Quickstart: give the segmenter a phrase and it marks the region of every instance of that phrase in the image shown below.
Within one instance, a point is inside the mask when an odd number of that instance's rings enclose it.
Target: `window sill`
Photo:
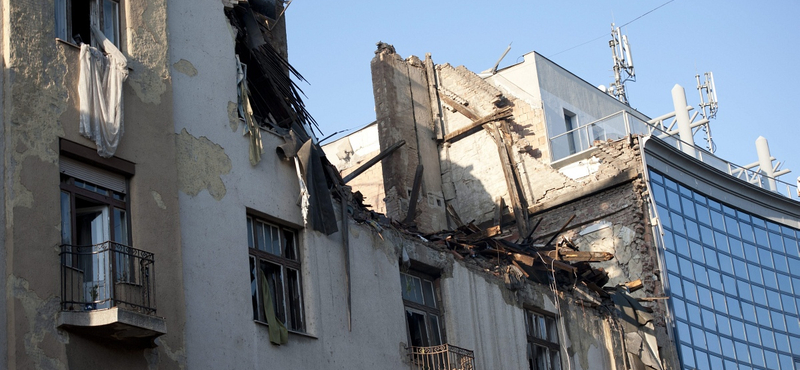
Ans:
[[[308,333],[296,331],[288,329],[287,329],[289,334],[296,335],[313,339],[319,339],[318,337]],[[269,327],[268,323],[258,320],[253,320],[254,322],[267,328]]]
[[[56,42],[63,44],[63,45],[72,47],[78,49],[80,49],[80,46],[72,42],[59,38],[55,38]]]

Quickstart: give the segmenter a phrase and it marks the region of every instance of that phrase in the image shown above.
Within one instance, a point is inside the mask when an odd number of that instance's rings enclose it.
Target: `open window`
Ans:
[[[55,0],[55,32],[57,38],[80,45],[81,43],[94,44],[94,40],[91,34],[91,25],[94,25],[105,34],[106,38],[119,48],[120,42],[120,0]]]
[[[561,370],[561,365],[557,324],[557,318],[550,314],[545,313],[539,310],[527,309],[525,311],[527,340],[528,344],[527,354],[530,370]]]
[[[253,216],[247,216],[247,222],[251,283],[251,290],[254,320],[270,324],[284,325],[289,331],[305,332],[305,324],[301,280],[301,267],[297,242],[297,234],[295,230],[277,225]]]
[[[410,347],[426,347],[444,344],[441,327],[441,311],[438,303],[436,281],[433,277],[413,270],[408,273],[400,273],[401,288],[406,318],[408,339]]]
[[[127,180],[124,176],[100,169],[68,157],[62,157],[60,161],[61,173],[61,187],[62,245],[65,250],[63,263],[79,273],[82,277],[74,297],[76,302],[85,302],[83,309],[110,308],[113,304],[115,283],[134,283],[136,267],[130,252],[126,249],[130,247],[130,231],[127,191]]]

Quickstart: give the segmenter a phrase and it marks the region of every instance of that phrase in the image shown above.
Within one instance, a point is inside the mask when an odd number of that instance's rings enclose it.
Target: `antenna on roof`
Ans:
[[[714,119],[718,109],[718,103],[714,81],[713,74],[712,72],[706,72],[704,75],[704,81],[701,85],[700,75],[699,74],[695,76],[697,81],[697,88],[700,98],[700,113],[706,122],[705,124],[701,126],[706,134],[707,147],[712,154],[715,150],[711,134],[710,126],[708,122],[709,119]]]
[[[511,42],[492,68],[484,71],[479,74],[479,76],[483,77],[487,77],[496,74],[499,65],[504,58],[510,50],[511,48]]]
[[[622,35],[619,27],[615,27],[615,23],[611,23],[611,33],[612,39],[609,43],[609,46],[612,50],[613,60],[614,64],[613,68],[615,77],[615,81],[611,83],[608,89],[608,93],[624,104],[629,105],[625,88],[625,82],[630,81],[636,82],[636,78],[632,57],[632,52],[626,35]]]

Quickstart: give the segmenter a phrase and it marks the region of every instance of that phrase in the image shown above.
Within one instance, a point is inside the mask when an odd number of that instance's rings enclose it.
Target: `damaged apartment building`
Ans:
[[[38,369],[367,368],[399,369],[630,368],[642,362],[657,369],[670,358],[655,351],[657,336],[643,307],[622,288],[610,286],[606,264],[612,253],[567,250],[555,236],[568,217],[550,216],[523,238],[508,237],[507,219],[491,234],[478,223],[448,223],[444,213],[433,213],[420,203],[418,215],[431,215],[431,222],[406,217],[408,202],[398,201],[383,215],[367,208],[362,193],[353,192],[316,142],[317,124],[304,107],[299,89],[289,76],[302,77],[287,62],[285,2],[268,0],[204,2],[181,0],[46,0],[39,2],[2,0],[0,119],[1,140],[0,245],[0,369]],[[426,179],[416,191],[445,194]],[[431,201],[444,208],[443,196]],[[542,238],[553,239],[539,247]]]
[[[796,187],[775,178],[788,171],[775,172],[763,137],[757,140],[761,162],[743,167],[728,162],[693,144],[692,129],[705,122],[690,116],[684,89],[677,84],[671,92],[676,111],[651,119],[537,53],[528,53],[520,63],[479,73],[417,57],[401,58],[391,44],[379,43],[371,64],[377,121],[324,147],[329,158],[365,203],[400,223],[403,228],[443,242],[456,259],[509,279],[508,271],[521,271],[529,286],[551,286],[543,294],[546,305],[519,294],[519,306],[555,320],[566,332],[559,332],[561,368],[672,369],[796,369],[800,352],[800,250],[800,204]],[[578,317],[603,324],[592,327]],[[535,361],[531,368],[549,368]]]
[[[0,369],[246,369],[250,368],[329,369],[639,369],[716,368],[716,360],[772,369],[772,352],[785,369],[796,348],[795,267],[798,214],[796,202],[714,170],[653,136],[628,135],[629,123],[648,120],[538,55],[529,53],[525,62],[486,76],[414,58],[403,60],[383,43],[373,63],[378,123],[349,138],[329,145],[327,157],[316,139],[318,129],[291,77],[303,79],[287,62],[286,2],[275,0],[229,0],[201,2],[182,0],[44,0],[39,2],[0,0],[3,72],[0,76],[0,181],[0,257]],[[616,127],[583,124],[616,113],[626,125]],[[706,239],[707,228],[715,240],[739,240],[745,250],[725,249]],[[737,304],[738,311],[717,312],[716,294]],[[729,319],[728,331],[707,329],[707,310],[717,324]],[[686,205],[706,205],[708,218],[687,211]],[[577,138],[587,133],[606,135],[589,145]],[[750,337],[751,331],[773,333],[772,341]],[[748,337],[733,335],[734,321],[743,325]],[[706,306],[701,288],[712,294],[713,307]],[[723,350],[715,350],[709,338],[713,332]],[[713,285],[712,271],[729,284]],[[749,288],[750,299],[733,290]],[[355,169],[361,160],[377,165]],[[764,309],[773,324],[761,322]]]

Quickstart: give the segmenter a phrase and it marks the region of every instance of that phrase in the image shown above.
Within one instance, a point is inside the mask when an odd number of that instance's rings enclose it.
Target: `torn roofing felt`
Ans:
[[[255,11],[246,3],[241,3],[230,9],[226,9],[226,14],[232,27],[236,30],[236,53],[241,63],[246,66],[246,92],[249,104],[246,120],[254,121],[260,127],[274,130],[283,137],[286,143],[277,148],[278,153],[283,159],[298,158],[302,168],[301,175],[308,190],[308,208],[302,211],[310,216],[307,221],[312,229],[329,235],[338,231],[335,212],[333,208],[330,189],[341,182],[341,178],[336,178],[324,168],[331,165],[324,157],[324,153],[315,142],[313,128],[319,129],[316,122],[306,109],[301,97],[302,92],[289,75],[294,75],[299,81],[306,81],[270,44],[264,37],[268,30],[265,16]],[[251,153],[251,163],[255,160]]]
[[[264,37],[264,33],[268,32],[266,24],[266,17],[254,11],[245,3],[241,3],[225,11],[230,23],[236,30],[236,52],[242,62],[248,66],[247,81],[251,91],[251,103],[254,115],[258,124],[264,127],[279,127],[285,129],[291,129],[292,124],[296,122],[309,130],[308,135],[312,135],[310,128],[319,129],[316,122],[306,109],[301,97],[302,91],[289,75],[294,75],[299,81],[305,81],[302,75],[287,62],[270,44]]]

